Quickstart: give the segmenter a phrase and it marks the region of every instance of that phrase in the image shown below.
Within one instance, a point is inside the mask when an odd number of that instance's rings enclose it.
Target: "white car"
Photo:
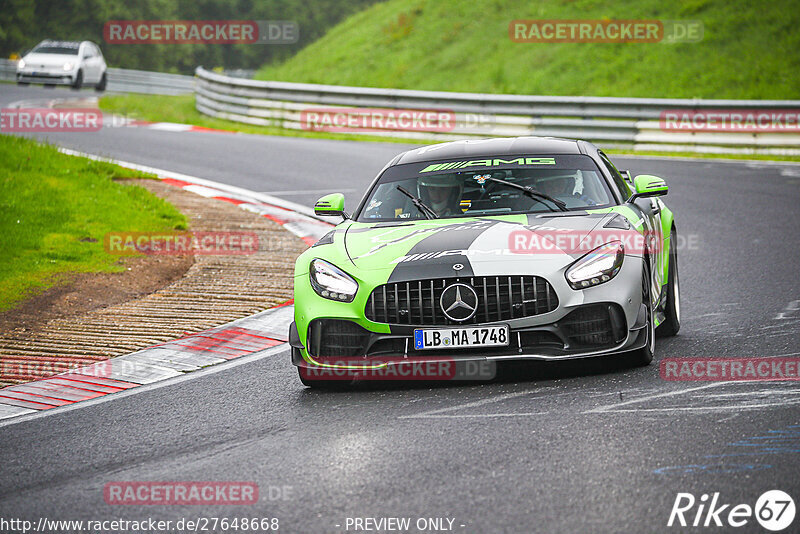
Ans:
[[[89,41],[75,42],[45,40],[40,43],[29,52],[18,62],[16,75],[18,84],[25,85],[32,83],[43,83],[47,86],[58,85],[68,85],[79,90],[83,85],[94,85],[95,89],[99,91],[105,90],[107,82],[107,66],[101,51],[95,44]]]

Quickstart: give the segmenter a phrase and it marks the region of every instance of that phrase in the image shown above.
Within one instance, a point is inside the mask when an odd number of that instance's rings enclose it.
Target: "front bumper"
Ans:
[[[17,82],[30,83],[39,83],[61,85],[73,85],[76,76],[75,72],[66,72],[62,70],[58,71],[30,71],[27,70],[23,71],[17,71],[16,76]]]
[[[413,328],[409,328],[407,332],[379,333],[370,332],[349,321],[333,320],[317,320],[310,325],[309,347],[300,343],[295,324],[293,324],[289,342],[298,351],[293,351],[293,364],[299,367],[329,366],[336,367],[371,366],[388,364],[395,365],[423,360],[484,361],[523,360],[565,360],[606,355],[641,348],[646,344],[644,310],[631,329],[625,328],[620,307],[615,304],[608,303],[583,306],[566,317],[564,321],[530,328],[510,329],[510,345],[502,347],[429,350],[414,349]],[[350,345],[343,345],[342,339],[350,339]]]
[[[610,281],[595,287],[577,291],[569,287],[560,272],[547,278],[557,293],[559,304],[557,309],[536,316],[498,321],[484,324],[509,324],[510,343],[507,347],[469,349],[415,350],[413,340],[414,325],[390,325],[368,321],[364,315],[365,295],[350,303],[335,303],[306,292],[304,298],[295,302],[295,319],[290,334],[294,365],[304,368],[358,368],[371,369],[377,366],[395,365],[440,359],[455,361],[550,360],[561,360],[601,356],[642,348],[645,343],[645,312],[641,297],[642,258],[633,256],[627,258],[620,273]],[[426,326],[423,328],[451,328]]]

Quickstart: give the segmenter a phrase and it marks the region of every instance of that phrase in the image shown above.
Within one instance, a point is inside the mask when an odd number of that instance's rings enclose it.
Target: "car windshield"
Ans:
[[[606,207],[614,203],[607,183],[592,158],[582,155],[530,156],[505,156],[467,160],[432,161],[388,167],[370,192],[357,218],[360,222],[374,222],[404,219],[446,218],[545,212],[562,210],[580,210]]]
[[[34,53],[50,54],[71,55],[77,55],[79,51],[79,44],[40,44],[31,51]]]

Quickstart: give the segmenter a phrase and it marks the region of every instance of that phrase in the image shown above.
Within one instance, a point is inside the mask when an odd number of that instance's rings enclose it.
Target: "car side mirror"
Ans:
[[[639,175],[635,177],[633,184],[634,186],[634,193],[628,200],[628,202],[632,202],[640,198],[645,198],[661,196],[668,194],[668,187],[665,181],[659,177],[651,175]]]
[[[344,208],[345,199],[343,194],[339,193],[332,193],[321,198],[315,203],[314,210],[316,215],[323,216],[341,216],[345,218],[349,216],[345,213]]]

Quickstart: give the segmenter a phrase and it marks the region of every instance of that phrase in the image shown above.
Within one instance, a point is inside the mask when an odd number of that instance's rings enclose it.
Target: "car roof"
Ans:
[[[400,154],[390,165],[394,165],[446,159],[473,158],[485,156],[507,156],[511,155],[536,154],[548,155],[555,154],[585,154],[581,149],[579,140],[550,137],[527,136],[512,138],[498,138],[456,141],[421,147]]]

